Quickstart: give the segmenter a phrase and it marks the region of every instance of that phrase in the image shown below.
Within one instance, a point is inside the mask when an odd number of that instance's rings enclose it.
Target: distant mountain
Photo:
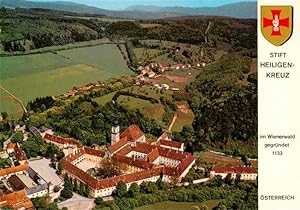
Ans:
[[[37,2],[22,0],[0,0],[0,6],[2,7],[17,8],[40,8],[58,10],[69,11],[79,13],[81,13],[102,14],[102,15],[106,14],[110,11],[94,7],[81,4],[74,3],[72,2],[64,2],[60,1],[54,2]]]
[[[257,18],[257,3],[255,2],[238,2],[240,3],[236,3],[228,4],[216,7],[203,7],[199,8],[183,7],[166,7],[148,6],[142,5],[132,6],[124,10],[127,11],[140,11],[151,12],[149,11],[164,13],[162,12],[169,13],[175,13],[180,14],[184,16],[189,15],[189,16],[193,15],[198,16],[196,15],[221,16],[227,16],[241,18]]]
[[[79,13],[92,14],[103,15],[111,17],[127,18],[138,19],[158,19],[170,17],[186,16],[195,15],[207,15],[224,16],[228,16],[240,18],[256,18],[257,11],[256,7],[256,2],[247,2],[224,5],[219,7],[206,7],[200,8],[178,7],[167,7],[145,6],[136,6],[130,7],[125,10],[121,11],[116,11],[108,10],[82,4],[75,3],[71,2],[63,2],[59,1],[55,2],[35,2],[24,0],[0,0],[0,7],[15,8],[40,8],[57,10],[61,10],[71,12]]]

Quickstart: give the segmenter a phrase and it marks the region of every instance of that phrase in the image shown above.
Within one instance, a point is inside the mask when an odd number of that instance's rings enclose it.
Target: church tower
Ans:
[[[120,139],[120,130],[119,123],[118,121],[114,121],[112,128],[111,135],[111,145],[112,145],[119,141]]]

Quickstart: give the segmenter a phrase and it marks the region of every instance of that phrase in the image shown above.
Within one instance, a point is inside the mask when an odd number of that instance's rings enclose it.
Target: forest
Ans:
[[[0,11],[1,20],[0,25],[2,33],[0,35],[1,48],[6,52],[23,52],[50,46],[65,45],[70,43],[93,40],[104,38],[115,39],[147,39],[152,39],[170,41],[191,44],[205,44],[205,32],[210,22],[212,23],[208,34],[208,45],[215,47],[219,41],[225,42],[231,44],[234,50],[252,49],[256,47],[256,21],[251,19],[239,19],[216,17],[199,17],[175,19],[163,19],[155,21],[156,26],[147,28],[142,26],[142,24],[150,24],[154,21],[128,21],[106,22],[96,17],[88,18],[75,18],[55,11],[39,9],[18,9],[14,10],[2,8]],[[75,14],[70,15],[75,17]]]
[[[60,134],[64,135],[68,135],[81,141],[84,145],[91,146],[94,144],[103,145],[110,142],[111,136],[111,128],[113,121],[118,120],[120,123],[121,131],[133,124],[136,124],[146,133],[156,136],[160,135],[162,131],[160,127],[156,124],[154,120],[150,120],[137,110],[131,109],[118,104],[109,103],[103,107],[99,105],[87,96],[82,96],[69,104],[63,104],[55,106],[42,113],[37,113],[29,117],[29,126],[41,127],[43,126],[50,127]]]
[[[0,25],[2,33],[0,35],[0,40],[4,51],[12,52],[17,51],[26,51],[50,46],[63,45],[76,42],[93,40],[101,38],[104,36],[101,27],[106,24],[96,19],[90,21],[84,19],[68,18],[58,15],[54,15],[51,13],[39,13],[38,10],[27,10],[21,9],[13,10],[2,8],[0,11],[1,21]]]
[[[216,63],[210,66],[204,71],[198,75],[196,80],[187,87],[189,98],[189,103],[195,114],[195,119],[193,123],[193,127],[185,128],[177,138],[184,139],[186,144],[191,144],[192,149],[197,151],[203,149],[203,145],[208,145],[214,147],[217,145],[225,145],[230,140],[239,140],[247,143],[257,138],[257,88],[256,81],[247,85],[242,85],[239,82],[250,69],[251,59],[248,57],[235,54],[231,54],[222,58]],[[198,142],[193,142],[196,138]]]
[[[201,202],[209,200],[220,200],[219,205],[213,209],[217,210],[234,209],[238,210],[251,209],[257,209],[257,191],[256,184],[252,183],[245,183],[238,180],[233,180],[229,179],[225,180],[220,179],[220,177],[217,177],[207,184],[203,185],[191,185],[187,187],[177,187],[173,184],[166,183],[159,179],[155,182],[143,182],[140,186],[136,184],[132,184],[127,191],[126,183],[120,182],[117,184],[115,193],[116,199],[112,201],[107,201],[105,202],[100,198],[94,200],[97,205],[96,210],[103,208],[105,206],[115,210],[133,209],[139,206],[142,206],[164,201],[189,202]],[[204,204],[201,209],[209,209]]]

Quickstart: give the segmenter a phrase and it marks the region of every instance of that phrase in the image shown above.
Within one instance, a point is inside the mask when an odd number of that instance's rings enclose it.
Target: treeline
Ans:
[[[63,151],[53,144],[49,144],[45,143],[41,137],[33,137],[31,134],[28,139],[26,141],[22,143],[22,147],[26,154],[28,158],[34,158],[38,156],[40,156],[51,159],[52,162],[56,162],[60,160],[64,157],[64,155]]]
[[[181,20],[164,20],[156,21],[161,25],[149,28],[144,28],[137,22],[128,21],[112,23],[107,28],[107,35],[114,37],[125,37],[141,39],[152,39],[199,45],[205,43],[205,36],[204,34],[208,26],[209,22],[212,22],[208,37],[208,44],[213,47],[220,41],[228,43],[233,46],[234,51],[246,49],[255,49],[257,46],[257,24],[255,19],[250,19],[216,18],[218,17],[210,18],[200,18],[196,17],[191,19],[181,18]]]
[[[222,58],[220,61],[210,66],[204,71],[198,75],[196,80],[187,87],[189,98],[189,103],[195,114],[195,119],[193,124],[193,128],[185,128],[178,138],[181,139],[189,140],[192,148],[198,150],[202,148],[203,144],[211,146],[221,145],[225,145],[228,140],[241,140],[246,142],[257,138],[257,86],[252,83],[245,85],[240,84],[238,81],[244,78],[243,73],[249,72],[251,62],[250,58],[238,55],[231,54]]]
[[[107,24],[96,19],[88,20],[76,18],[66,18],[62,16],[50,15],[45,12],[43,13],[24,13],[27,11],[22,11],[5,9],[1,9],[0,12],[2,19],[0,24],[2,33],[1,34],[0,39],[3,50],[8,52],[23,51],[26,51],[46,47],[60,45],[65,45],[71,43],[98,39],[104,37],[103,27]]]
[[[98,87],[89,91],[88,96],[92,98],[99,97],[103,96],[115,91],[119,91],[125,88],[131,87],[135,82],[135,78],[133,77],[121,77],[120,79],[107,83],[104,84],[100,87]]]
[[[213,22],[213,27],[212,27],[210,32],[210,36],[212,35],[214,36],[216,40],[223,41],[232,45],[234,50],[235,51],[245,49],[253,49],[257,48],[257,20],[255,19],[234,19],[227,18],[223,19],[215,19]]]
[[[117,120],[120,121],[121,126],[121,130],[123,130],[132,124],[138,125],[144,132],[157,136],[161,134],[161,128],[157,125],[155,121],[145,117],[142,113],[137,110],[133,110],[118,104],[109,103],[104,106],[100,106],[96,102],[92,101],[88,95],[82,96],[78,99],[69,103],[63,103],[59,106],[58,104],[42,113],[37,113],[30,116],[29,117],[28,125],[38,127],[45,126],[51,128],[61,134],[66,134],[80,140],[84,145],[91,146],[94,144],[103,145],[110,142],[111,138],[111,128],[113,121]]]
[[[52,96],[48,96],[44,97],[39,97],[32,101],[29,101],[26,107],[27,111],[42,112],[52,107],[55,101]]]
[[[68,174],[65,174],[64,177],[64,187],[60,193],[61,197],[68,199],[73,197],[73,192],[83,196],[86,197],[88,197],[90,192],[90,190],[87,184],[85,184],[82,182],[78,182],[77,179],[73,178],[68,176]],[[57,198],[55,201],[58,200]]]
[[[128,21],[121,21],[123,22],[118,22],[110,24],[107,28],[107,32],[110,36],[114,37],[118,36],[119,37],[124,37],[124,36],[133,38],[134,37],[140,39],[154,39],[170,41],[177,42],[195,44],[200,44],[204,42],[204,38],[203,31],[196,28],[192,28],[186,25],[182,24],[178,24],[173,22],[169,22],[161,21],[161,25],[151,28],[142,28],[138,22]]]
[[[166,123],[169,123],[172,118],[174,114],[177,110],[177,106],[173,101],[169,100],[165,97],[161,97],[160,100],[160,101],[164,106],[164,108],[165,112],[164,112],[162,121]]]
[[[133,45],[132,41],[127,41],[125,45],[125,46],[128,56],[129,61],[132,66],[137,68],[138,66],[138,61],[136,56],[133,50],[134,49],[134,45]]]
[[[213,23],[209,32],[208,37],[210,46],[215,46],[218,41],[226,42],[232,45],[234,50],[252,49],[256,47],[256,21],[247,19],[215,18],[201,18],[176,20],[160,20],[156,21],[159,25],[148,28],[141,25],[139,21],[133,21],[105,22],[95,18],[90,19],[66,17],[58,12],[37,9],[37,10],[29,10],[19,9],[15,10],[7,9],[0,9],[0,15],[2,18],[0,24],[2,32],[0,38],[2,48],[7,52],[26,51],[50,46],[63,45],[76,42],[93,40],[105,37],[109,38],[152,39],[199,45],[205,43],[205,32],[211,20]],[[131,57],[131,63],[134,63],[134,57]]]
[[[159,178],[156,182],[143,182],[140,186],[134,183],[127,190],[124,182],[119,182],[116,188],[115,195],[117,199],[110,201],[103,202],[102,198],[96,198],[94,202],[98,205],[94,210],[100,209],[104,207],[108,207],[113,210],[127,210],[142,206],[164,201],[187,202],[202,202],[210,200],[221,200],[219,206],[224,206],[228,209],[244,210],[245,209],[257,209],[257,187],[253,184],[240,183],[233,185],[227,185],[221,180],[216,180],[208,186],[195,185],[191,185],[187,187],[177,187],[161,181]],[[215,186],[216,182],[222,182],[222,186]]]

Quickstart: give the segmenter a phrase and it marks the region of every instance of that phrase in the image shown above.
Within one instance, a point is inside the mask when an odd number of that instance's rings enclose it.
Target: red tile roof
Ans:
[[[155,148],[157,147],[155,146],[150,144],[138,142],[136,142],[135,147],[132,148],[134,151],[142,153],[148,154]]]
[[[27,170],[29,167],[29,166],[27,163],[25,164],[13,167],[2,169],[0,169],[0,177],[4,176],[18,172]]]
[[[146,140],[147,145],[148,144],[152,144],[156,143],[156,141],[150,138]]]
[[[163,169],[163,173],[169,176],[177,176],[177,172],[175,168],[171,168],[171,167],[164,166]]]
[[[167,133],[165,132],[157,139],[161,140],[165,140],[169,139],[169,137]]]
[[[256,168],[252,167],[236,166],[214,166],[211,170],[211,171],[215,171],[217,173],[235,173],[244,174],[257,173],[257,172]]]
[[[5,207],[3,206],[8,206],[14,209],[19,209],[23,207],[25,207],[25,209],[28,209],[33,208],[33,204],[30,199],[26,197],[26,193],[25,190],[21,190],[21,191],[14,192],[9,194],[0,196],[0,208]]]
[[[82,181],[86,183],[91,187],[94,189],[96,189],[97,179],[89,175],[85,172],[68,161],[64,158],[60,161],[60,163],[63,169],[67,171],[68,175],[70,173],[72,174]]]
[[[25,153],[22,149],[20,145],[18,144],[17,143],[14,149],[14,152],[17,160],[20,161],[28,160],[27,159],[27,157]]]
[[[81,156],[85,154],[85,152],[84,147],[82,147],[78,149],[77,152],[73,153],[72,153],[66,157],[64,158],[68,161],[71,162],[77,159]]]
[[[180,161],[184,159],[189,153],[185,152],[170,150],[172,149],[167,149],[162,147],[158,147],[160,156],[166,157],[167,158],[174,159]]]
[[[105,153],[99,150],[96,150],[88,147],[84,147],[84,150],[86,154],[90,154],[91,155],[100,157],[104,157]]]
[[[122,137],[119,141],[112,145],[108,148],[109,152],[113,153],[122,148],[126,145],[127,145],[128,141],[127,142],[127,137]]]
[[[183,143],[173,141],[167,140],[161,140],[157,143],[160,145],[167,146],[180,149]]]
[[[128,141],[135,141],[144,135],[144,134],[137,125],[132,125],[126,129],[121,135],[121,138],[127,137]]]
[[[8,143],[7,145],[7,149],[14,149],[16,145],[15,143]]]
[[[92,189],[101,189],[115,186],[120,181],[127,183],[133,182],[160,175],[162,173],[171,176],[180,176],[195,159],[190,153],[177,151],[164,148],[155,143],[153,144],[149,143],[135,142],[134,145],[130,145],[128,141],[135,141],[143,135],[143,133],[135,124],[124,131],[121,136],[121,140],[109,147],[108,150],[113,153],[112,160],[123,163],[143,169],[141,172],[123,175],[106,179],[100,180],[89,175],[87,173],[73,165],[72,162],[84,154],[88,154],[101,157],[104,157],[104,152],[85,147],[80,144],[78,151],[74,154],[72,154],[64,158],[60,162],[63,169],[68,173],[72,174],[82,181],[88,184]],[[158,166],[151,163],[160,156],[177,160],[181,163],[175,168],[164,166]],[[132,151],[140,152],[147,154],[147,160],[135,159],[125,156]],[[167,141],[174,145],[178,146],[182,143]],[[162,140],[163,142],[167,140]]]
[[[75,140],[71,138],[65,138],[49,134],[46,134],[44,137],[44,139],[60,144],[64,145],[65,144],[71,145],[75,145],[79,147],[81,146],[80,142]]]
[[[177,173],[179,177],[185,170],[186,170],[188,166],[192,164],[195,159],[193,155],[189,154],[180,162],[180,163],[178,167],[177,168]]]
[[[151,151],[148,155],[148,161],[151,162],[152,162],[159,157],[159,151],[157,147]]]
[[[147,169],[149,169],[153,167],[153,164],[146,162],[148,161],[137,159],[133,159],[129,157],[123,156],[116,154],[111,158],[114,160],[114,161],[127,164],[128,165],[134,166],[138,168]]]
[[[126,183],[130,183],[134,182],[155,176],[159,176],[163,170],[163,168],[154,168],[156,169],[152,169],[145,171],[143,171],[125,175],[115,177],[107,179],[99,180],[97,184],[97,189],[104,189],[110,187],[116,186],[119,181],[122,181]]]
[[[124,147],[115,154],[117,154],[123,156],[125,156],[132,151],[132,147],[128,145],[127,145]]]

